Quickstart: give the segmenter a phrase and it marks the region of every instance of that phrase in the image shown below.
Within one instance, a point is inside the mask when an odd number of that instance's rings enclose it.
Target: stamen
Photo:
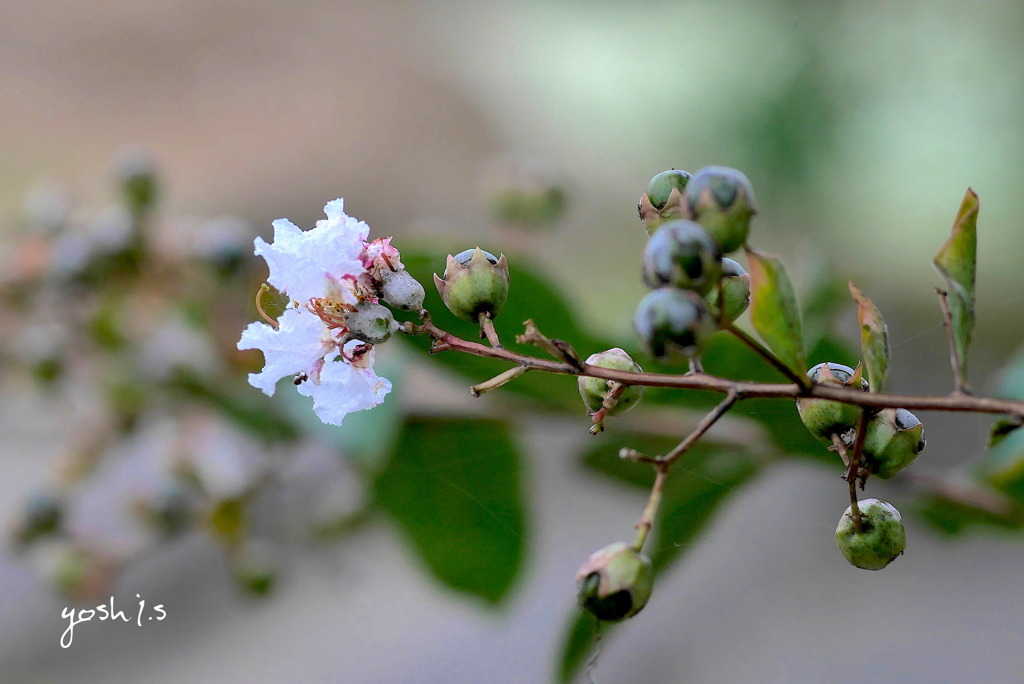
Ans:
[[[278,330],[280,326],[278,322],[270,317],[264,310],[262,306],[262,299],[265,293],[269,291],[270,287],[265,281],[260,287],[256,296],[255,303],[258,312],[263,319],[273,327]]]
[[[380,256],[384,260],[388,267],[392,272],[397,271],[386,254],[382,252]]]

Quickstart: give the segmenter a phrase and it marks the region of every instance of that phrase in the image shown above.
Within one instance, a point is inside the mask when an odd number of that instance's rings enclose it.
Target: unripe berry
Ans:
[[[862,453],[865,466],[874,474],[884,479],[890,478],[910,464],[925,447],[923,423],[912,413],[904,409],[887,408],[873,416],[868,423]]]
[[[746,176],[738,170],[719,166],[708,166],[697,171],[687,184],[683,206],[683,216],[701,224],[716,241],[725,255],[742,247],[746,241],[751,217],[757,212],[752,186]]]
[[[653,569],[650,559],[624,542],[618,542],[609,545],[592,554],[583,564],[576,575],[578,600],[581,606],[601,620],[610,621],[619,621],[637,614],[648,602],[653,586]]]
[[[695,290],[704,295],[717,285],[722,273],[722,260],[717,245],[700,225],[687,220],[673,220],[665,223],[649,239],[644,251],[643,270],[644,281],[651,289],[667,285],[685,289]]]
[[[799,415],[806,428],[815,436],[826,443],[831,444],[833,434],[841,435],[855,429],[859,420],[860,410],[858,406],[817,398],[805,398],[796,399]],[[863,379],[860,366],[856,371],[844,365],[836,363],[822,363],[812,367],[806,374],[815,383],[852,387],[860,387],[864,392],[869,389],[867,381]]]
[[[379,344],[388,340],[393,332],[397,330],[398,326],[389,310],[379,303],[364,301],[357,304],[357,311],[344,314],[345,326],[351,338],[370,344]]]
[[[721,286],[724,293],[724,313],[726,322],[732,323],[744,313],[750,304],[750,277],[739,263],[731,259],[722,258],[722,271]],[[717,312],[719,305],[719,287],[714,287],[704,296],[711,312]]]
[[[662,287],[647,294],[638,305],[633,322],[634,328],[645,348],[656,358],[665,359],[671,351],[677,351],[690,358],[699,355],[707,338],[714,332],[712,319],[703,300],[696,292],[668,287]]]
[[[665,220],[681,216],[683,199],[683,192],[691,176],[687,171],[673,169],[656,174],[648,183],[647,191],[642,195],[638,209],[641,218],[644,222],[649,233],[653,234]]]
[[[591,355],[586,361],[587,364],[609,369],[636,372],[642,372],[642,368],[623,350],[619,348],[615,348]],[[601,410],[605,396],[610,389],[610,381],[598,378],[581,376],[578,380],[579,393],[589,411],[594,412]],[[640,402],[643,396],[644,386],[630,385],[623,391],[614,407],[608,411],[606,415],[615,415],[624,413]]]
[[[839,522],[835,535],[836,542],[844,557],[853,565],[859,568],[870,570],[879,570],[885,567],[904,551],[906,544],[906,535],[899,511],[889,503],[876,499],[867,499],[858,503],[861,514],[861,531],[857,533],[851,505],[846,511]]]
[[[500,258],[477,247],[448,257],[443,279],[434,274],[434,282],[447,308],[457,317],[468,322],[477,323],[480,319],[481,314],[488,314],[492,319],[496,317],[507,297],[509,286],[509,275],[507,262],[503,254]]]

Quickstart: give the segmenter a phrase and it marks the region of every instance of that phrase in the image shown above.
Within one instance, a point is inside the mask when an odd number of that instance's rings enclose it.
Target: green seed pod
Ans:
[[[641,611],[649,600],[653,586],[653,569],[650,559],[624,542],[618,542],[609,545],[592,554],[581,566],[576,576],[578,598],[580,605],[601,620],[618,621],[631,617]]]
[[[741,171],[725,167],[709,166],[699,170],[687,184],[683,207],[683,216],[701,224],[717,242],[725,255],[744,246],[749,232],[750,219],[757,211],[751,183]]]
[[[348,331],[349,337],[370,344],[379,344],[388,340],[393,332],[397,330],[398,326],[393,317],[391,311],[379,303],[364,301],[357,304],[357,311],[344,314],[345,327]]]
[[[855,429],[859,420],[860,410],[857,406],[816,398],[805,398],[796,399],[797,408],[801,419],[805,426],[814,436],[831,446],[833,434],[843,435]],[[860,366],[855,370],[841,364],[833,363],[821,363],[807,371],[807,376],[816,383],[850,387],[860,387],[864,392],[869,390],[867,381],[863,378]]]
[[[750,277],[740,264],[731,259],[723,258],[721,283],[724,294],[724,312],[726,321],[732,323],[744,313],[750,304]],[[705,300],[713,313],[717,313],[719,305],[719,287],[713,287],[705,296]]]
[[[497,316],[507,297],[509,286],[508,266],[504,254],[499,258],[477,247],[460,253],[455,256],[449,254],[443,279],[434,274],[434,282],[447,308],[457,317],[468,322],[477,323],[481,314],[488,314],[493,320]]]
[[[389,305],[405,311],[420,311],[423,307],[425,292],[423,286],[410,274],[406,270],[392,271],[384,269],[381,273],[381,297]]]
[[[591,355],[585,363],[609,369],[636,372],[642,372],[642,368],[623,350],[619,348],[615,348]],[[602,408],[604,398],[610,388],[610,382],[604,379],[580,376],[578,380],[579,391],[584,403],[589,411],[596,412]],[[626,412],[641,401],[644,390],[644,386],[632,385],[624,389],[616,404],[606,415],[618,415]]]
[[[638,305],[633,322],[634,328],[647,351],[659,359],[665,359],[671,351],[677,351],[690,358],[699,355],[707,338],[714,332],[713,320],[703,300],[696,292],[668,287],[662,287],[647,294]]]
[[[655,234],[650,237],[644,250],[643,275],[645,283],[652,289],[667,285],[696,291],[701,294],[707,294],[718,282],[722,274],[722,259],[717,245],[700,225],[686,220],[666,221]]]
[[[899,511],[889,503],[876,499],[866,499],[858,503],[861,514],[861,531],[857,533],[852,513],[852,506],[848,507],[838,524],[835,535],[836,542],[844,557],[853,565],[859,568],[870,570],[879,570],[885,567],[903,552],[906,546],[906,535]]]
[[[887,408],[881,411],[870,419],[867,427],[863,449],[864,465],[874,474],[884,479],[889,479],[910,464],[925,447],[923,423],[912,413],[904,409]]]
[[[60,530],[64,514],[64,502],[52,494],[37,492],[31,496],[14,527],[13,535],[16,543],[20,546],[28,545],[41,538],[57,534]]]
[[[691,176],[687,171],[673,169],[656,174],[648,183],[647,191],[642,195],[638,209],[641,219],[645,224],[649,234],[653,234],[665,220],[680,217],[682,213],[683,193]]]

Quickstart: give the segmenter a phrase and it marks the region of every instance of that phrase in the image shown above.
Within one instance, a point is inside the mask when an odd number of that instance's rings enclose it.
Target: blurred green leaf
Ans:
[[[374,484],[375,502],[395,520],[433,576],[447,586],[497,604],[508,594],[524,560],[526,529],[519,456],[504,422],[492,420],[410,418],[404,423],[391,459]]]
[[[966,382],[967,350],[970,343],[974,322],[977,238],[976,226],[980,200],[973,190],[968,189],[956,217],[950,237],[933,259],[934,265],[947,282],[949,307],[952,320],[952,333],[959,360],[960,377]]]
[[[617,625],[613,623],[606,623],[602,624],[591,614],[581,609],[577,609],[573,614],[567,630],[558,667],[558,681],[567,683],[572,681],[576,673],[582,668],[595,648],[599,634],[603,640]]]
[[[800,312],[792,284],[781,262],[775,258],[747,248],[748,263],[751,280],[751,320],[754,328],[780,360],[797,373],[804,373],[807,367],[802,337]]]
[[[963,502],[937,495],[928,495],[913,502],[912,509],[915,514],[937,531],[950,536],[961,534],[973,528],[985,528],[1005,530],[1019,530],[1024,524],[1024,512],[1018,507],[1005,516],[997,515],[983,508],[970,505]]]
[[[890,352],[887,327],[881,314],[873,302],[860,291],[851,281],[849,285],[850,292],[858,306],[858,318],[861,334],[861,345],[871,390],[877,392],[885,392],[889,368]]]
[[[511,350],[531,355],[544,356],[534,346],[515,343],[515,335],[523,333],[523,322],[532,318],[539,330],[550,338],[568,341],[582,357],[617,346],[612,342],[592,336],[577,321],[575,310],[542,274],[525,264],[523,258],[509,258],[510,287],[508,299],[495,322],[495,327],[504,345]],[[432,273],[443,274],[446,254],[440,251],[426,252],[404,247],[401,257],[408,271],[426,288],[425,306],[438,326],[464,339],[475,340],[479,338],[479,327],[457,319],[447,311],[432,282]],[[504,386],[502,390],[529,398],[547,407],[567,410],[582,409],[575,379],[546,373],[529,373]],[[443,352],[430,357],[436,362],[466,378],[471,385],[484,381],[507,369],[510,365],[499,360],[482,358],[459,353]],[[430,339],[424,335],[415,337],[401,336],[424,353],[430,347]]]
[[[662,505],[653,527],[653,539],[647,551],[659,576],[693,546],[726,499],[758,475],[759,467],[755,460],[742,451],[706,443],[698,443],[677,463],[665,484]],[[665,453],[676,445],[676,439],[639,433],[624,435],[620,443],[605,442],[586,452],[582,458],[584,466],[640,489],[650,489],[654,475],[650,466],[622,460],[618,455],[619,447],[625,445],[652,456]],[[564,642],[559,667],[561,681],[570,681],[589,655],[595,644],[593,618],[581,612],[572,624]],[[652,600],[657,600],[657,581]]]

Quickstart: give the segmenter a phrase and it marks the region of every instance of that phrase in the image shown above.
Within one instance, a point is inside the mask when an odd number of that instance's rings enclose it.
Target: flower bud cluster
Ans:
[[[743,313],[749,304],[750,278],[740,264],[723,256],[745,245],[751,218],[756,211],[753,192],[748,179],[739,170],[710,166],[692,174],[674,169],[660,173],[652,178],[639,204],[639,212],[650,236],[644,252],[643,281],[652,290],[639,304],[634,317],[634,327],[645,347],[653,356],[664,359],[674,352],[692,359],[699,356],[706,340],[716,329],[716,323],[731,323]]]

